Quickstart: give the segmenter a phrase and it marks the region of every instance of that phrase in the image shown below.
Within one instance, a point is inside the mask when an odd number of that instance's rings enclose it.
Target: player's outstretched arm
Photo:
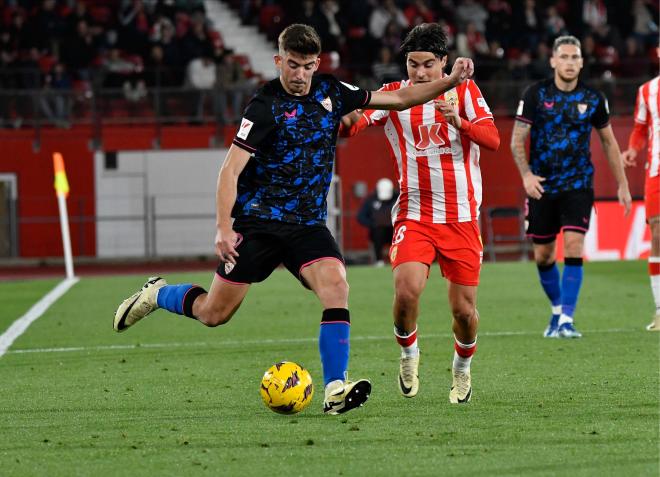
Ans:
[[[536,199],[540,199],[545,190],[541,184],[546,178],[536,175],[530,170],[525,147],[525,142],[530,132],[531,125],[517,119],[514,123],[511,140],[511,149],[513,157],[522,179],[526,194],[530,197]]]
[[[232,145],[229,150],[219,173],[217,184],[216,199],[216,226],[215,251],[221,261],[236,264],[235,258],[238,254],[235,249],[235,245],[237,241],[237,234],[234,232],[232,224],[231,213],[236,200],[238,177],[245,167],[252,154],[245,150],[234,145]]]
[[[456,86],[465,80],[471,77],[474,71],[474,66],[472,60],[468,58],[457,58],[453,66],[451,74],[440,79],[426,83],[419,84],[393,91],[376,91],[372,92],[370,101],[367,106],[372,109],[404,110],[416,105],[425,103]]]
[[[617,182],[618,186],[617,194],[619,202],[624,208],[625,216],[631,211],[632,201],[627,179],[625,173],[620,150],[611,126],[609,124],[605,127],[597,130],[602,145],[611,170]]]

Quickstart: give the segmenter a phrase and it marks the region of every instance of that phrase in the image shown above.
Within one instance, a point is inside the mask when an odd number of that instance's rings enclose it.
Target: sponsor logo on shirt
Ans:
[[[412,152],[412,155],[417,156],[444,155],[453,154],[453,151],[451,147],[431,147],[431,148],[420,150],[416,150]]]
[[[285,120],[287,120],[295,118],[297,114],[297,107],[290,112],[284,112]]]
[[[242,118],[241,124],[237,133],[237,137],[244,140],[248,138],[247,137],[254,123],[246,118]]]
[[[323,107],[329,112],[332,112],[332,102],[330,98],[328,97],[327,97],[320,102]]]
[[[445,141],[441,138],[440,133],[441,123],[436,123],[429,125],[422,124],[418,126],[419,135],[419,141],[414,145],[418,149],[426,149],[430,147],[437,146],[441,146],[445,144]]]
[[[545,108],[547,109],[551,109],[554,105],[554,101],[544,101],[543,103]]]

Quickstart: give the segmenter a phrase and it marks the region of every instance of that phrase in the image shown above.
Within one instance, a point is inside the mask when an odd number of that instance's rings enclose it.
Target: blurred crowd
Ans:
[[[245,23],[259,23],[262,30],[269,31],[276,21],[278,30],[293,22],[310,23],[320,32],[325,50],[339,54],[342,64],[349,72],[373,77],[378,84],[401,76],[402,62],[397,53],[403,37],[413,27],[422,22],[439,22],[445,29],[451,56],[472,56],[478,63],[477,77],[481,80],[529,80],[543,78],[550,74],[548,61],[552,42],[558,35],[573,34],[582,40],[586,77],[618,77],[635,78],[657,74],[657,62],[654,48],[658,42],[658,0],[361,0],[232,0],[233,5],[240,10]],[[260,15],[265,9],[269,15]]]
[[[203,105],[210,98],[218,121],[232,123],[240,113],[245,96],[251,93],[247,60],[225,47],[221,33],[213,29],[206,15],[203,0],[0,0],[0,89],[5,90],[39,89],[43,91],[36,106],[33,98],[0,101],[2,118],[11,118],[15,122],[27,114],[27,109],[36,107],[57,125],[66,125],[73,91],[86,94],[97,88],[119,89],[126,101],[137,102],[145,99],[152,88],[176,88],[187,87],[194,92],[189,110],[185,114],[201,119]],[[162,101],[161,108],[167,110],[168,101]]]
[[[126,102],[144,102],[151,91],[185,87],[190,93],[185,114],[200,120],[209,106],[219,123],[234,123],[260,79],[252,73],[248,57],[226,49],[221,32],[212,29],[202,0],[0,0],[0,89],[6,93],[0,101],[0,125],[17,125],[28,109],[37,110],[55,124],[66,127],[75,95],[90,95],[99,88],[118,90]],[[246,24],[255,24],[273,41],[286,25],[297,22],[313,25],[321,35],[324,50],[322,69],[372,88],[403,76],[403,64],[397,50],[409,29],[422,22],[440,22],[446,31],[451,56],[470,56],[476,59],[478,80],[532,80],[549,76],[550,43],[556,36],[569,33],[582,39],[586,77],[604,79],[649,77],[657,73],[658,0],[234,0],[227,0]],[[41,90],[40,96],[11,96],[8,91]],[[159,112],[167,115],[170,102],[162,99]]]

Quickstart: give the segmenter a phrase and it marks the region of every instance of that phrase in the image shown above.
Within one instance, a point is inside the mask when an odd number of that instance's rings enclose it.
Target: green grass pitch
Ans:
[[[317,346],[320,305],[285,271],[277,270],[265,283],[254,285],[242,307],[229,324],[210,330],[191,320],[159,311],[123,334],[112,332],[111,319],[118,302],[143,284],[144,277],[135,275],[83,278],[26,331],[0,360],[0,474],[4,476],[143,475],[370,475],[596,475],[657,476],[659,472],[659,334],[644,331],[653,311],[645,262],[588,263],[576,318],[577,328],[585,334],[582,340],[548,340],[540,337],[550,314],[532,263],[485,264],[479,291],[480,329],[479,346],[472,365],[474,399],[465,407],[447,403],[453,349],[445,284],[435,266],[422,302],[419,324],[421,349],[420,392],[415,399],[403,399],[397,389],[398,349],[392,335],[392,278],[388,268],[349,267],[352,317],[351,376],[370,378],[374,387],[370,401],[362,408],[340,416],[322,415],[322,378]],[[261,375],[274,361],[294,360],[309,368],[317,385],[312,406],[296,416],[280,416],[264,408],[258,393]],[[57,283],[55,279],[0,283],[0,334]],[[166,274],[169,282],[191,281],[207,285],[213,274]]]

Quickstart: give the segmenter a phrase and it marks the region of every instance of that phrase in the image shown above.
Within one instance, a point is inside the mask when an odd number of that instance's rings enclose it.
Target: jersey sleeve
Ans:
[[[258,95],[251,100],[246,109],[239,127],[233,140],[233,144],[251,153],[253,153],[260,149],[265,140],[274,129],[276,125],[274,117],[267,101],[262,97]]]
[[[644,84],[638,88],[635,107],[634,118],[635,123],[646,125],[648,121],[647,118],[647,106],[645,101],[644,92]]]
[[[524,92],[517,108],[515,119],[529,124],[533,124],[535,119],[535,113],[538,100],[537,89],[536,85],[530,85]]]
[[[368,126],[375,125],[384,125],[387,121],[391,112],[390,110],[376,110],[370,109],[364,111],[363,115],[366,119]],[[401,88],[401,82],[385,83],[378,91],[393,91]]]
[[[342,116],[351,112],[357,109],[362,108],[368,104],[371,98],[371,92],[350,84],[337,80],[337,82],[339,89],[339,93],[341,97],[342,110],[341,112]]]
[[[387,120],[389,111],[375,110],[366,110],[354,124],[350,128],[346,128],[343,124],[340,124],[339,133],[339,137],[351,137],[356,135],[361,131],[372,125],[383,125]]]
[[[606,97],[600,92],[598,92],[599,100],[594,113],[591,118],[591,123],[595,128],[600,129],[605,128],[609,124],[610,120],[609,106]]]
[[[491,111],[479,88],[474,81],[468,79],[467,84],[464,90],[463,102],[462,106],[464,111],[465,117],[472,123],[476,123],[486,119],[492,120],[493,116]]]

